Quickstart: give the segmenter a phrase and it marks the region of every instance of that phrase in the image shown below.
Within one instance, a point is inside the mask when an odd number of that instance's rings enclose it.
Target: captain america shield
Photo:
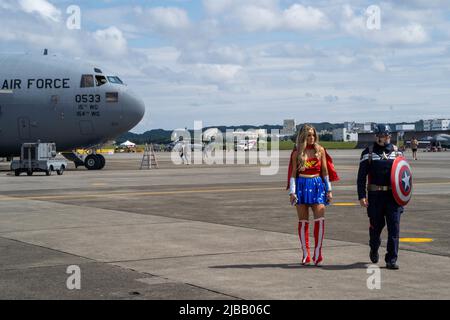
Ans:
[[[397,157],[393,164],[391,174],[391,182],[393,194],[395,199],[398,204],[402,206],[406,206],[409,202],[411,200],[413,187],[413,181],[411,169],[410,165],[404,157]]]

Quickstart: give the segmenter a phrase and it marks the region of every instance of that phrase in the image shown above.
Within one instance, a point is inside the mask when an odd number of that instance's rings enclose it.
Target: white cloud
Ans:
[[[149,81],[164,84],[170,83],[172,88],[175,86],[181,87],[194,85],[204,89],[210,86],[212,86],[225,91],[233,90],[235,83],[239,82],[243,71],[243,67],[236,65],[204,64],[181,65],[167,66],[151,64],[142,68],[143,71],[148,82]]]
[[[22,10],[28,13],[38,13],[42,17],[49,20],[56,22],[60,21],[61,17],[61,12],[52,4],[45,0],[19,0],[19,4]]]
[[[0,0],[0,9],[7,10],[13,10],[14,8],[14,4],[10,1],[12,0]]]
[[[448,0],[397,0],[399,4],[404,5],[408,7],[416,7],[414,6],[421,7],[429,8],[432,7],[439,7],[448,6]]]
[[[140,7],[136,7],[121,5],[122,6],[96,8],[96,9],[83,8],[82,15],[82,19],[84,23],[94,22],[100,28],[107,28],[111,26],[115,26],[123,32],[127,39],[137,38],[148,31],[146,28],[142,28],[142,24],[138,21],[138,17],[143,14],[143,9]]]
[[[215,15],[219,14],[223,12],[232,5],[234,1],[232,0],[203,0],[203,4],[206,10],[209,14]]]
[[[343,55],[339,55],[337,56],[337,60],[340,64],[344,65],[348,65],[352,64],[355,60],[355,57],[353,56]]]
[[[206,10],[209,14],[217,17],[223,20],[224,24],[235,23],[244,30],[248,32],[269,31],[291,31],[298,32],[325,29],[330,26],[330,22],[325,13],[320,9],[296,3],[283,10],[280,6],[279,1],[273,0],[249,0],[244,2],[235,0],[204,0],[203,2]]]
[[[101,30],[97,30],[97,31],[93,33],[93,37],[97,44],[98,48],[101,48],[106,55],[113,56],[118,56],[125,55],[128,50],[127,41],[123,35],[122,31],[117,28],[113,26],[106,29]]]
[[[290,42],[276,42],[278,43],[273,43],[265,45],[260,51],[262,56],[271,57],[292,57],[315,58],[322,57],[326,56],[326,52],[314,48],[309,45],[300,45],[296,43]]]
[[[179,62],[184,63],[195,63],[218,64],[230,64],[241,65],[247,63],[250,59],[248,54],[243,50],[239,47],[235,45],[228,45],[224,46],[203,44],[196,45],[198,46],[193,45],[183,48],[183,52],[180,57]]]
[[[219,83],[219,84],[228,82],[234,80],[238,75],[242,68],[241,66],[233,65],[224,65],[202,64],[197,65],[197,70],[200,71],[201,77],[207,80],[215,83]]]
[[[388,41],[392,42],[396,42],[408,44],[422,44],[428,41],[428,36],[423,26],[416,23],[414,23],[407,26],[396,28],[392,28],[388,34]]]
[[[365,18],[361,15],[356,15],[350,5],[344,5],[342,9],[341,27],[343,28],[345,32],[351,35],[356,36],[361,34],[367,31]]]
[[[245,30],[249,32],[260,31],[270,31],[275,29],[281,26],[282,22],[281,17],[277,13],[270,9],[264,7],[252,5],[246,5],[244,6],[239,6],[236,10],[234,18],[242,25]]]
[[[414,22],[409,22],[404,19],[400,21],[396,20],[390,21],[384,18],[382,9],[382,13],[381,30],[371,30],[367,28],[367,17],[363,15],[356,15],[353,9],[349,5],[345,5],[342,12],[341,27],[347,34],[370,41],[385,45],[420,45],[429,41],[429,36],[426,30],[420,23]]]
[[[383,61],[378,60],[374,60],[372,65],[373,69],[379,72],[385,72],[387,68],[386,67]]]
[[[300,4],[294,4],[283,12],[283,16],[284,22],[287,28],[294,31],[313,30],[324,29],[329,27],[330,23],[328,19],[324,13],[320,10],[309,6],[307,7]]]
[[[244,4],[242,0],[203,0],[203,4],[207,13],[211,15],[220,15],[229,12],[233,11],[237,8],[244,6],[256,7],[263,8],[270,10],[274,10],[278,7],[279,1],[277,0],[246,0]]]
[[[186,11],[182,9],[174,7],[156,7],[144,11],[144,18],[147,22],[148,25],[152,27],[155,31],[166,32],[170,32],[177,31],[189,28],[191,24],[188,15]]]

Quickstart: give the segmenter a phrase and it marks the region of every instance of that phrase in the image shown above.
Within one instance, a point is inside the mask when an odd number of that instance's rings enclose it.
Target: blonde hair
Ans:
[[[321,148],[319,144],[319,137],[316,130],[313,126],[309,125],[304,125],[300,130],[297,136],[296,144],[297,152],[297,158],[298,168],[304,168],[305,163],[307,159],[306,149],[307,145],[307,139],[309,131],[313,131],[314,136],[315,140],[314,142],[315,156],[320,159],[321,155]]]

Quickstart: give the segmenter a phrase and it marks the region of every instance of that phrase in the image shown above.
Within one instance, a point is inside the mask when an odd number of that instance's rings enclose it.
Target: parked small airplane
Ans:
[[[249,151],[255,149],[257,145],[257,140],[253,139],[251,140],[241,140],[237,145],[237,149],[241,151]]]
[[[430,142],[432,146],[440,146],[446,148],[450,148],[450,135],[448,134],[438,134],[432,137],[428,137],[426,140]]]

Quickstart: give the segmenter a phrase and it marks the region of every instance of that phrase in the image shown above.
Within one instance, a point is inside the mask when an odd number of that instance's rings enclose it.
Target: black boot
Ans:
[[[379,259],[379,256],[378,251],[372,250],[370,252],[370,258],[371,262],[375,264],[378,263]]]
[[[387,263],[386,266],[387,269],[394,270],[398,270],[399,268],[399,266],[395,263]]]

